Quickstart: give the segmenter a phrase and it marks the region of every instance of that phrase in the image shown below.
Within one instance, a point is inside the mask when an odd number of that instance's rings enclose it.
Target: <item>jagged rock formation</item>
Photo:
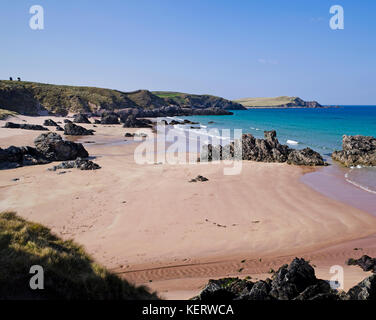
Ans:
[[[51,119],[46,119],[43,124],[45,126],[53,126],[57,127],[58,125],[56,122]]]
[[[258,139],[250,134],[243,134],[241,140],[237,140],[225,146],[218,145],[214,146],[210,144],[203,146],[199,160],[202,161],[207,161],[233,159],[238,160],[249,160],[263,162],[286,162],[290,164],[301,165],[316,166],[325,165],[324,161],[320,154],[309,148],[298,150],[291,149],[286,145],[281,145],[276,136],[276,131],[265,131],[264,134],[265,139]]]
[[[153,125],[152,121],[145,119],[138,119],[134,116],[132,115],[130,115],[126,117],[123,116],[122,119],[124,129],[125,128],[151,128]]]
[[[346,263],[348,264],[346,265],[356,265],[360,267],[364,271],[371,271],[374,273],[376,273],[376,258],[372,258],[367,255],[363,255],[361,258],[357,259],[350,258]]]
[[[363,136],[359,135],[353,136],[343,135],[342,146],[343,150],[339,151],[335,151],[331,154],[333,159],[340,162],[347,167],[359,165],[370,166],[376,166],[376,138],[369,136]]]
[[[54,161],[63,161],[76,159],[77,157],[84,158],[88,157],[88,153],[82,145],[82,144],[63,140],[61,136],[55,133],[43,133],[34,140],[35,147],[19,147],[11,146],[5,149],[0,149],[0,169],[8,169],[31,165],[44,164]]]
[[[105,112],[107,113],[103,113],[100,122],[102,124],[119,124],[119,115],[117,113],[113,112]]]
[[[61,164],[52,167],[47,170],[51,171],[55,171],[61,169],[65,169],[76,168],[82,170],[96,170],[101,168],[99,165],[89,160],[78,158],[75,160],[62,162]]]
[[[271,279],[261,280],[254,282],[237,278],[225,278],[217,280],[211,280],[199,295],[192,299],[202,301],[235,300],[376,300],[376,275],[367,278],[349,290],[348,293],[340,292],[332,288],[327,281],[316,278],[314,270],[310,264],[303,259],[296,258],[288,265],[284,265],[277,270],[273,275]]]
[[[67,135],[74,135],[78,136],[85,135],[93,135],[94,130],[88,129],[85,128],[74,124],[75,123],[66,123],[64,127],[64,134]]]
[[[89,124],[91,123],[87,117],[86,115],[79,113],[81,114],[75,114],[73,117],[73,122],[76,123],[80,123]]]
[[[84,158],[88,157],[88,153],[81,143],[77,143],[63,140],[61,136],[55,133],[50,133],[46,134],[42,134],[35,139],[34,142],[37,151],[45,157],[48,161],[60,161],[73,160],[79,157]]]
[[[30,124],[21,124],[10,122],[6,122],[4,128],[12,128],[30,130],[35,130],[44,131],[48,131],[48,129],[40,125]]]

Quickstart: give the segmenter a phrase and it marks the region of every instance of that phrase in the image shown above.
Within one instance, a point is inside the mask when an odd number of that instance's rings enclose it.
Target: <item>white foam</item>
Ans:
[[[376,191],[369,189],[369,188],[362,185],[356,182],[349,179],[349,172],[350,174],[352,170],[356,168],[362,168],[362,166],[359,166],[359,165],[355,167],[350,167],[350,171],[345,174],[345,180],[349,183],[363,190],[373,194],[376,194]]]
[[[286,143],[291,145],[295,145],[299,144],[299,142],[294,140],[287,140]]]

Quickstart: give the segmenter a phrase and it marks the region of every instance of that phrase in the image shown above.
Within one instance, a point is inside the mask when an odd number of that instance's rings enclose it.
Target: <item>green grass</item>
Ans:
[[[17,112],[7,110],[3,109],[0,109],[0,120],[4,120],[11,116],[16,116],[17,114]]]
[[[272,98],[268,97],[258,98],[246,98],[235,100],[234,101],[241,104],[246,107],[275,107],[287,104],[292,103],[297,99],[297,97],[279,96],[281,97],[276,97]]]
[[[2,212],[0,216],[0,299],[93,299],[97,300],[110,299],[157,299],[156,295],[149,292],[147,288],[134,286],[94,262],[85,252],[83,248],[72,241],[64,241],[52,234],[50,230],[42,225],[24,220],[12,212]],[[41,265],[44,269],[44,290],[31,290],[29,286],[30,279],[33,275],[28,273],[32,265]]]
[[[100,108],[111,110],[129,107],[136,107],[136,104],[128,98],[127,93],[115,90],[93,87],[57,85],[20,81],[22,82],[1,80],[0,83],[0,106],[5,109],[28,115],[36,115],[40,105],[47,110],[54,113],[64,115],[70,112],[87,112],[94,111]]]

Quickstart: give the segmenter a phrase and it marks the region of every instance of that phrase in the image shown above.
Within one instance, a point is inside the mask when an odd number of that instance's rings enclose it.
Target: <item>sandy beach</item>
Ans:
[[[376,254],[376,218],[371,214],[320,193],[301,181],[302,175],[315,169],[276,163],[244,162],[240,175],[223,175],[223,164],[155,164],[141,165],[134,162],[134,153],[138,143],[131,138],[125,138],[123,133],[137,130],[124,128],[120,125],[80,125],[97,131],[93,136],[75,137],[74,141],[83,143],[90,155],[102,168],[95,171],[84,171],[69,169],[63,174],[47,171],[53,164],[34,166],[0,171],[0,211],[13,210],[23,217],[46,225],[64,239],[73,239],[85,247],[94,259],[133,282],[148,285],[166,299],[186,299],[196,295],[209,279],[229,276],[250,277],[260,279],[270,276],[268,271],[290,261],[295,256],[308,258],[315,265],[317,274],[324,279],[330,279],[329,266],[336,265],[344,266],[346,290],[367,276],[359,267],[347,267],[344,262],[348,258]],[[33,145],[33,139],[43,132],[29,130],[0,128],[0,143],[0,147]],[[47,118],[60,122],[62,118],[20,116],[7,121],[40,124]],[[209,178],[208,182],[188,183],[199,174]],[[4,125],[5,121],[0,121],[0,127]]]

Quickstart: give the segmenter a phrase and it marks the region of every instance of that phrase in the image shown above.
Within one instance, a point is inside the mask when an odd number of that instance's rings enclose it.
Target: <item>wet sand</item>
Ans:
[[[82,125],[96,130],[95,136],[75,137],[76,141],[95,141],[83,144],[102,169],[94,171],[65,170],[65,174],[59,174],[47,170],[52,164],[0,171],[0,210],[14,210],[24,217],[47,225],[58,235],[66,239],[71,238],[83,245],[96,260],[133,282],[150,286],[166,298],[189,298],[197,294],[209,278],[217,278],[232,275],[243,277],[249,275],[258,279],[266,277],[270,268],[276,269],[296,256],[306,257],[316,265],[317,274],[325,279],[330,279],[329,267],[337,263],[345,268],[345,289],[353,285],[368,275],[356,267],[344,266],[345,260],[350,257],[357,257],[364,253],[375,256],[376,218],[369,213],[324,195],[312,189],[300,179],[313,169],[284,164],[245,162],[240,175],[228,176],[223,174],[224,164],[186,164],[180,165],[158,164],[138,165],[133,159],[138,144],[123,135],[136,129],[125,129],[118,125]],[[0,128],[0,147],[31,145],[34,138],[43,132]],[[20,117],[29,123],[40,124],[47,117]],[[200,174],[208,178],[207,182],[189,183],[188,181]]]

